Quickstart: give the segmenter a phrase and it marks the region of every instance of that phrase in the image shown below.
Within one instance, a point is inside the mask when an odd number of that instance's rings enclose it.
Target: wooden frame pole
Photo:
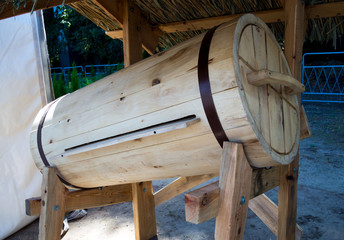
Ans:
[[[242,144],[225,142],[223,146],[223,152],[220,171],[220,180],[219,184],[220,188],[220,205],[217,217],[216,216],[215,239],[219,240],[228,239],[243,239],[244,232],[251,187],[252,169],[246,158]]]
[[[135,229],[135,236],[136,240],[147,240],[156,238],[157,232],[156,225],[155,208],[153,192],[152,181],[142,182],[132,184],[132,202],[134,219]],[[123,9],[123,39],[124,59],[125,67],[127,67],[141,60],[142,60],[142,34],[140,21],[141,17],[140,13],[134,2],[129,0],[124,0]]]
[[[299,156],[297,155],[294,161],[290,164],[281,168],[279,192],[278,225],[278,240],[295,240],[297,209],[297,187],[299,163]],[[284,6],[286,22],[285,29],[285,55],[292,73],[294,77],[300,81],[301,77],[301,71],[302,67],[301,63],[302,57],[302,50],[305,34],[305,7],[300,0],[285,0],[285,6]]]
[[[43,168],[43,179],[41,191],[41,211],[39,223],[39,240],[57,240],[61,238],[61,231],[64,218],[65,214],[65,197],[68,191],[63,184],[59,179],[57,175],[57,170],[54,168],[48,167]]]

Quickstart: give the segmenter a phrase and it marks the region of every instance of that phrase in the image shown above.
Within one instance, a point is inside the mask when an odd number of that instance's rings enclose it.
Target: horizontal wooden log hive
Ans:
[[[113,74],[84,88],[60,98],[43,108],[36,117],[31,134],[31,148],[34,160],[38,168],[42,169],[44,165],[57,167],[61,177],[69,183],[81,187],[95,187],[183,176],[218,173],[222,151],[221,145],[226,136],[230,141],[243,143],[245,152],[251,165],[255,167],[263,167],[290,163],[296,155],[298,147],[300,122],[298,101],[295,93],[302,91],[303,86],[291,76],[286,60],[277,42],[268,27],[256,17],[249,14],[237,20],[223,24],[209,33],[203,34]],[[211,44],[208,51],[206,43]],[[211,90],[207,84],[209,78]]]

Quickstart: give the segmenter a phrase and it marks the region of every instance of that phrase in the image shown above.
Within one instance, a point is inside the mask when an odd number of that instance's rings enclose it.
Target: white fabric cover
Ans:
[[[35,42],[33,24],[31,19],[35,15],[28,14],[0,21],[0,172],[0,240],[10,235],[34,220],[36,218],[26,216],[25,211],[25,199],[37,196],[40,196],[40,190],[42,178],[41,174],[37,169],[31,157],[29,142],[29,134],[34,117],[42,106],[42,100],[40,90],[40,58],[37,52],[37,46]]]

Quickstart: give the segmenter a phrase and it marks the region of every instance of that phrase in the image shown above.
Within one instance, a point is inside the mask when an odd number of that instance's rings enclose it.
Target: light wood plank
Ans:
[[[58,178],[57,173],[57,168],[43,168],[43,178],[41,192],[42,192],[41,199],[42,199],[41,204],[42,205],[40,214],[39,227],[39,234],[38,239],[43,240],[49,239],[54,240],[60,239],[61,230],[64,217],[65,213],[65,197],[67,191],[65,187]]]
[[[114,39],[123,39],[123,30],[117,30],[113,31],[106,31],[105,34]]]
[[[263,194],[254,198],[249,201],[249,207],[262,221],[277,237],[278,229],[278,206],[273,202],[264,194]],[[302,228],[298,225],[296,225],[295,239],[300,240],[302,235]]]
[[[152,182],[150,181],[148,182],[144,182],[136,183],[132,184],[133,204],[132,203],[133,209],[135,229],[135,240],[149,240],[157,235],[156,222],[154,200]]]
[[[86,209],[105,206],[116,204],[124,202],[128,202],[132,201],[132,188],[131,184],[125,184],[123,185],[119,185],[92,189],[88,190],[72,191],[66,194],[65,201],[65,212],[81,209]],[[26,200],[26,214],[29,216],[39,216],[41,209],[41,198],[31,198]]]
[[[290,164],[281,168],[281,177],[279,189],[278,203],[279,207],[278,218],[278,240],[295,240],[297,209],[297,185],[298,177],[299,159],[297,155],[294,161]],[[286,17],[285,34],[285,55],[294,78],[301,80],[301,70],[302,50],[304,39],[304,32],[305,10],[302,2],[295,0],[286,0],[284,8]]]
[[[301,93],[305,91],[305,89],[304,85],[294,78],[288,75],[277,72],[271,71],[267,69],[263,69],[255,72],[252,72],[247,75],[247,79],[250,84],[257,86],[265,85],[269,84],[273,85],[274,84],[278,84],[286,87],[286,93],[292,95],[297,93]]]
[[[219,240],[226,239],[243,239],[245,225],[248,208],[252,170],[247,160],[243,150],[243,146],[240,144],[225,142],[223,146],[223,154],[221,163],[220,178],[219,187],[220,185],[220,203],[219,212],[216,218],[215,239]]]
[[[219,207],[220,193],[219,183],[217,180],[216,182],[195,190],[189,193],[185,194],[185,217],[186,221],[191,223],[198,224],[209,220],[217,216]]]
[[[192,188],[209,180],[215,177],[217,175],[215,174],[208,174],[206,175],[191,176],[185,177],[180,177],[168,185],[158,191],[154,194],[155,207],[156,207],[165,202]]]

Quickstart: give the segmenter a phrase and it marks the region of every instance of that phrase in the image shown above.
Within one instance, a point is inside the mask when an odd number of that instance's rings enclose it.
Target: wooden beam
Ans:
[[[344,16],[344,2],[342,1],[340,2],[335,2],[320,4],[310,6],[306,6],[305,10],[306,12],[306,17],[309,19],[320,18],[324,18],[340,16]]]
[[[186,191],[215,177],[216,177],[216,174],[209,174],[207,175],[203,175],[184,177],[180,177],[168,185],[158,191],[154,194],[155,206],[156,207],[161,204],[173,198]]]
[[[185,211],[186,221],[191,223],[198,224],[209,220],[217,216],[218,211],[219,207],[219,190],[218,181],[203,187],[195,190],[185,195]],[[271,201],[264,193],[253,198],[249,202],[249,207],[264,223],[277,237],[278,221],[278,206]],[[298,225],[296,225],[295,239],[301,239],[302,233],[302,228]],[[252,192],[251,195],[252,198]]]
[[[158,28],[165,33],[169,33],[186,31],[208,29],[241,16],[244,14],[232,14],[234,15],[229,15],[217,17],[213,17],[198,19],[187,21],[176,22],[158,25]],[[318,18],[323,18],[339,16],[344,16],[344,2],[334,2],[332,3],[328,3],[315,5],[306,7],[306,14],[309,19]],[[264,22],[269,23],[285,21],[285,13],[283,9],[276,9],[263,11],[251,12],[263,20]]]
[[[18,9],[15,9],[12,4],[12,3],[7,4],[4,9],[0,12],[0,20],[3,19],[27,13],[30,13],[32,10],[34,1],[31,1],[31,0],[21,4]],[[46,9],[50,8],[64,4],[67,4],[79,1],[80,0],[64,0],[66,1],[60,0],[52,0],[48,1],[38,0],[36,6],[34,7],[34,11]]]
[[[163,34],[160,30],[155,28],[143,17],[139,8],[134,2],[130,1],[129,9],[130,13],[135,13],[136,17],[135,23],[135,27],[136,31],[141,32],[141,38],[140,40],[143,47],[149,54],[153,55],[158,45],[159,37]],[[93,2],[99,6],[100,8],[104,10],[106,14],[119,24],[124,29],[126,15],[125,14],[126,0],[118,0],[114,1],[106,0],[94,0]],[[117,33],[113,33],[113,31],[107,32],[110,37],[115,36],[115,37],[120,34],[118,29]]]
[[[249,201],[249,207],[263,222],[277,237],[278,229],[278,206],[270,199],[264,194],[263,194],[256,197]],[[296,227],[295,238],[296,240],[300,240],[302,235],[302,229],[298,224]]]
[[[156,238],[157,234],[156,223],[155,211],[153,191],[152,182],[150,181],[148,182],[143,182],[132,184],[133,200],[133,207],[135,230],[135,240],[147,240]]]
[[[220,188],[220,202],[218,214],[216,218],[215,233],[215,240],[230,239],[243,239],[246,219],[247,215],[250,192],[251,188],[250,189],[252,174],[252,169],[245,155],[242,144],[226,142],[223,142],[223,151],[220,170],[219,184]]]
[[[279,201],[278,216],[278,231],[277,240],[295,240],[297,209],[297,184],[298,180],[299,158],[298,154],[291,164],[281,167],[279,192],[278,201]],[[302,64],[301,65],[302,58],[302,51],[304,39],[305,25],[306,18],[305,15],[305,8],[301,1],[297,0],[285,0],[285,7],[284,5],[286,19],[285,24],[285,55],[293,76],[301,82]]]
[[[220,193],[219,182],[217,181],[215,182],[195,190],[189,193],[185,194],[185,217],[186,221],[191,223],[198,224],[209,220],[217,216],[219,207]]]
[[[123,39],[123,30],[118,30],[114,31],[106,31],[105,34],[114,39]]]
[[[87,190],[74,191],[70,192],[66,195],[65,202],[66,207],[65,208],[66,212],[75,210],[80,209],[86,209],[105,206],[116,204],[124,202],[128,202],[132,201],[132,194],[131,192],[132,188],[131,184],[124,184],[122,185],[118,185],[106,187]],[[31,198],[26,200],[26,214],[29,216],[36,216],[40,215],[41,205],[41,198]]]
[[[219,192],[219,182],[217,181],[213,183],[192,191],[185,195],[185,207],[186,221],[196,224],[203,222],[216,217],[218,210],[219,195],[216,193]],[[280,167],[274,167],[269,169],[262,168],[258,169],[254,169],[252,173],[250,194],[249,199],[252,199],[259,195],[276,187],[279,185],[280,177]]]
[[[42,205],[41,210],[39,224],[39,234],[38,239],[43,240],[47,239],[56,240],[60,239],[60,237],[63,221],[65,214],[65,198],[67,190],[62,182],[58,179],[57,172],[57,168],[45,167],[43,170],[43,178],[41,192],[42,193],[41,198],[42,198],[41,205]]]

